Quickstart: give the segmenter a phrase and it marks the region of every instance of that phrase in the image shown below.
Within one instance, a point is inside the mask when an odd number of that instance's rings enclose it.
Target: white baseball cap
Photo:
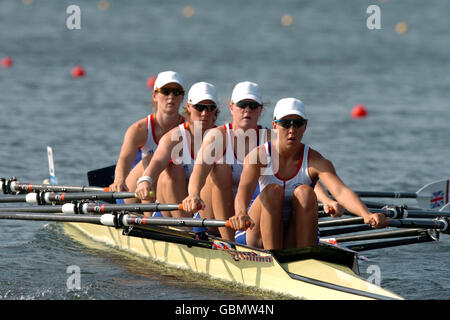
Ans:
[[[188,97],[187,102],[191,104],[196,104],[204,100],[210,100],[214,101],[215,104],[219,104],[218,103],[217,95],[215,87],[211,84],[206,82],[198,82],[198,83],[193,84],[188,93]]]
[[[274,120],[278,120],[288,115],[298,115],[302,117],[303,119],[308,120],[303,102],[301,100],[293,98],[285,98],[280,100],[279,100],[275,106],[273,115],[274,119]]]
[[[154,89],[156,89],[160,88],[169,83],[175,83],[179,84],[183,89],[185,87],[184,86],[181,78],[177,72],[171,71],[163,71],[165,72],[160,72],[157,77],[154,84]]]
[[[248,99],[253,100],[259,103],[260,104],[262,104],[261,92],[259,87],[257,83],[246,81],[245,82],[241,82],[236,85],[233,90],[231,99],[233,103],[237,103],[243,100]]]

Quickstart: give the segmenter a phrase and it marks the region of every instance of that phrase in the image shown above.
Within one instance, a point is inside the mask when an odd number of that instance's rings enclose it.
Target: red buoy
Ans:
[[[351,117],[357,119],[366,117],[368,114],[368,112],[365,107],[364,104],[359,104],[355,105],[351,112]]]
[[[156,76],[152,76],[148,78],[147,81],[147,87],[149,90],[153,90],[155,81],[156,80]]]
[[[13,62],[11,58],[9,57],[5,57],[1,59],[1,66],[4,68],[8,68],[12,66]]]
[[[71,75],[75,78],[82,77],[86,74],[85,73],[84,69],[80,66],[74,66],[76,67],[72,68]]]

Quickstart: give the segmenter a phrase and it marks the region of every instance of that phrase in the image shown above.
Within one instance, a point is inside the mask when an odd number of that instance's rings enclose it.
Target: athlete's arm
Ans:
[[[137,155],[138,149],[146,143],[147,131],[146,119],[141,119],[129,127],[126,132],[124,136],[123,142],[119,156],[118,161],[116,165],[114,182],[110,186],[110,190],[118,192],[121,191],[128,191],[125,181],[131,169],[132,165],[135,160]]]
[[[155,200],[150,195],[150,191],[153,191],[156,196],[156,189],[159,176],[169,165],[172,158],[172,151],[174,151],[176,146],[182,142],[179,128],[176,127],[162,136],[149,164],[145,169],[142,176],[150,176],[152,180],[152,185],[147,181],[143,181],[139,183],[135,192],[141,200]],[[174,155],[176,161],[179,155],[180,154]]]
[[[322,181],[324,185],[328,190],[341,205],[349,211],[363,218],[365,223],[371,225],[376,228],[385,227],[386,225],[386,221],[384,215],[379,213],[371,213],[365,205],[353,191],[344,184],[338,176],[332,163],[320,155],[316,150],[311,150],[310,165],[310,174]]]

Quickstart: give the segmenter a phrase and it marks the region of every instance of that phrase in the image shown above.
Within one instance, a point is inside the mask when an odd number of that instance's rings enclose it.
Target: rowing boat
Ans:
[[[71,223],[63,223],[63,230],[73,239],[82,241],[84,237],[150,260],[161,262],[170,267],[178,268],[201,274],[211,278],[269,291],[301,299],[341,300],[356,299],[403,299],[399,296],[367,281],[359,276],[357,257],[356,252],[332,245],[322,244],[312,247],[268,251],[228,242],[209,236],[203,240],[195,239],[195,234],[177,229],[152,226],[135,226],[123,229],[87,223]]]
[[[338,234],[368,231],[354,235],[334,237],[334,242],[347,244],[345,248],[337,245],[324,242],[325,238],[317,245],[312,247],[275,250],[265,250],[226,241],[211,235],[187,231],[185,227],[220,227],[227,226],[228,221],[187,218],[154,218],[144,217],[138,213],[150,211],[162,211],[183,210],[178,204],[112,204],[91,202],[135,197],[133,193],[110,193],[96,187],[49,185],[40,185],[20,183],[13,178],[7,180],[0,178],[0,188],[6,195],[0,198],[0,202],[29,202],[38,206],[0,207],[0,219],[55,221],[61,222],[65,233],[76,241],[86,244],[86,240],[93,240],[135,256],[162,263],[169,267],[181,269],[196,273],[209,278],[284,295],[289,298],[330,300],[381,299],[403,299],[400,296],[362,278],[359,272],[357,251],[430,241],[438,241],[440,233],[449,234],[450,212],[424,209],[401,206],[387,206],[370,209],[389,217],[389,226],[405,230],[369,231],[359,217],[319,221],[320,233],[323,238]],[[374,240],[377,242],[359,243],[349,246],[348,242]]]

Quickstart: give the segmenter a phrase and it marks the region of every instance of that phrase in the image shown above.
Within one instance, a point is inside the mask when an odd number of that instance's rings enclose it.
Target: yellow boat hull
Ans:
[[[205,246],[195,246],[134,236],[124,235],[121,229],[86,223],[63,223],[64,232],[76,240],[82,241],[81,237],[86,237],[101,243],[142,257],[161,262],[171,267],[179,268],[206,275],[212,278],[270,291],[302,299],[328,300],[369,299],[402,299],[400,296],[366,281],[357,275],[357,265],[356,261],[344,263],[327,259],[322,259],[323,256],[336,256],[338,261],[343,254],[347,260],[352,257],[347,254],[335,251],[340,249],[329,246],[312,247],[309,251],[296,249],[280,251],[279,254],[238,245],[232,250],[214,250]],[[162,229],[157,227],[158,232]]]

